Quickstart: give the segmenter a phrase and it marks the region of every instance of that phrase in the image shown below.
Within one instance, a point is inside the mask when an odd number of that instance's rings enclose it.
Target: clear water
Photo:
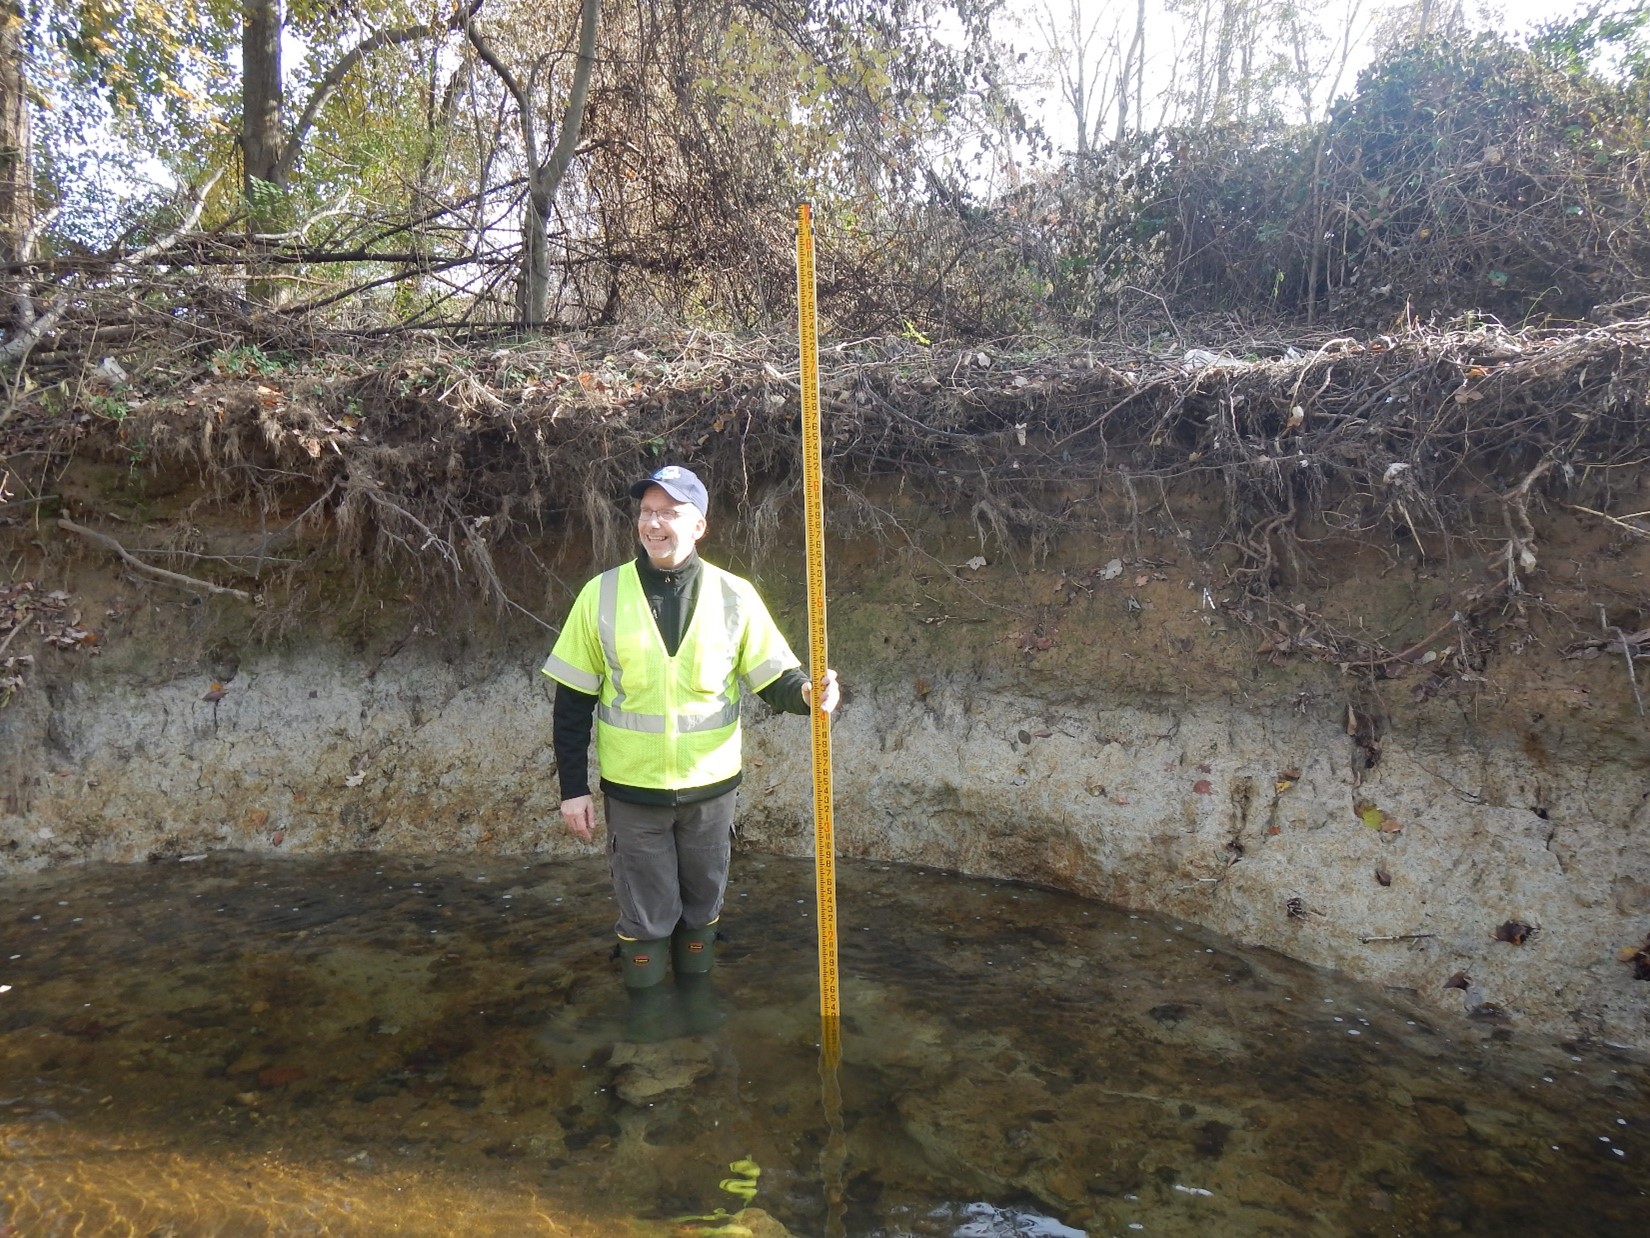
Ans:
[[[0,1189],[0,1235],[272,1234],[663,1235],[723,1232],[730,1213],[753,1235],[1363,1235],[1650,1234],[1645,1062],[1608,1046],[1546,1044],[1511,1022],[1434,1025],[1385,994],[1185,926],[1031,888],[888,865],[841,865],[842,1065],[821,1074],[811,865],[762,857],[737,857],[715,987],[632,1005],[609,961],[611,901],[601,861],[554,864],[474,857],[415,859],[366,854],[274,862],[220,854],[193,862],[74,869],[0,882]],[[760,1177],[728,1168],[748,1157]]]

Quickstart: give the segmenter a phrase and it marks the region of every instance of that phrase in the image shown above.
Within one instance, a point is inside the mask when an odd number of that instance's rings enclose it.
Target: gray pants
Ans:
[[[624,937],[650,941],[669,938],[679,925],[691,929],[706,927],[720,916],[728,876],[736,790],[712,799],[678,806],[642,805],[604,797],[612,882],[619,907],[617,933]]]

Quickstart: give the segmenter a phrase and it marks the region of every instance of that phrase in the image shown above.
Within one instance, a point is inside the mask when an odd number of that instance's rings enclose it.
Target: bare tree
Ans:
[[[522,261],[517,305],[522,322],[531,326],[545,323],[550,277],[548,224],[554,200],[573,158],[583,120],[594,66],[600,0],[582,0],[575,62],[558,126],[549,126],[541,142],[539,127],[541,107],[537,97],[540,77],[547,59],[538,59],[524,84],[502,59],[473,19],[465,20],[464,31],[479,56],[498,77],[516,104],[527,171],[527,199],[522,225]],[[548,154],[541,157],[541,152],[553,135],[554,143]]]
[[[1329,131],[1326,117],[1320,124],[1319,107],[1327,108],[1334,98],[1368,25],[1362,14],[1363,0],[1344,0],[1338,28],[1328,32],[1306,22],[1298,8],[1289,5],[1281,13],[1283,31],[1288,40],[1292,60],[1290,76],[1307,123],[1319,123],[1310,187],[1312,220],[1306,294],[1308,324],[1316,322],[1317,288],[1324,261],[1327,209],[1324,187],[1324,163]]]
[[[1063,99],[1075,124],[1075,151],[1080,157],[1089,154],[1102,126],[1106,97],[1124,89],[1125,70],[1118,72],[1117,24],[1115,18],[1109,39],[1097,49],[1104,12],[1086,20],[1079,0],[1068,0],[1064,13],[1057,16],[1053,4],[1045,2],[1034,22],[1049,48]]]

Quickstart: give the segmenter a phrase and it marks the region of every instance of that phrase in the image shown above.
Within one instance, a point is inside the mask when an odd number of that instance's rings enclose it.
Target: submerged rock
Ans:
[[[617,1069],[613,1086],[617,1095],[630,1104],[641,1105],[665,1094],[685,1089],[714,1070],[711,1047],[688,1039],[654,1044],[621,1043],[616,1047],[610,1060]]]

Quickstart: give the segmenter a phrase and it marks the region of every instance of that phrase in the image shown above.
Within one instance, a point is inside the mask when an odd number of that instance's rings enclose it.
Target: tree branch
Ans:
[[[136,558],[112,537],[80,526],[65,518],[58,518],[57,523],[60,528],[89,540],[111,551],[131,567],[160,579],[198,591],[232,596],[246,602],[254,600],[249,593],[150,565]]]
[[[472,18],[466,18],[463,28],[464,33],[481,58],[494,72],[515,100],[522,116],[522,128],[526,159],[529,169],[536,170],[538,166],[537,141],[532,122],[533,110],[531,98],[509,67],[503,63],[483,34],[476,27]]]
[[[189,208],[183,220],[176,229],[141,249],[117,258],[117,264],[128,263],[143,263],[173,247],[184,235],[194,229],[200,218],[208,195],[224,172],[222,167],[212,173],[204,182],[189,192]]]
[[[283,184],[294,169],[308,131],[312,128],[320,110],[349,74],[368,56],[381,49],[437,35],[456,28],[469,17],[456,14],[448,21],[426,23],[382,30],[359,43],[343,56],[316,85],[297,123],[285,143],[276,164],[275,182]]]
[[[583,0],[577,61],[556,145],[541,176],[534,174],[535,190],[543,186],[545,202],[553,197],[576,149],[594,67],[594,52],[598,26],[599,0]]]
[[[26,295],[22,300],[20,316],[26,324],[15,336],[0,346],[0,363],[13,362],[24,356],[48,333],[54,329],[70,306],[71,287],[66,284],[59,287],[45,311],[35,315]],[[207,195],[223,173],[220,168],[202,184],[190,191],[189,209],[183,221],[176,229],[134,253],[114,256],[113,261],[116,269],[125,264],[145,262],[175,245],[181,237],[198,223]]]

